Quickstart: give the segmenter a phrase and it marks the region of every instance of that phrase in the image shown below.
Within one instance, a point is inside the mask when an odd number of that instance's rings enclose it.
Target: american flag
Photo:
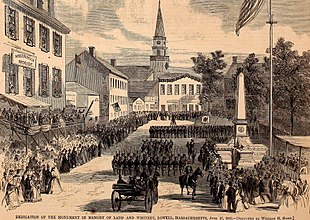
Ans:
[[[242,4],[240,12],[238,21],[236,25],[236,32],[237,36],[239,36],[240,30],[243,27],[248,23],[252,21],[257,15],[260,11],[265,1],[266,0],[244,0],[243,4]]]

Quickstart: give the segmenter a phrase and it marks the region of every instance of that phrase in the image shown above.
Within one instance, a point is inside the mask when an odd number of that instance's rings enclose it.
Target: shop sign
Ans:
[[[36,69],[36,57],[32,55],[27,54],[16,50],[12,50],[12,63],[17,65],[20,66],[33,69]]]

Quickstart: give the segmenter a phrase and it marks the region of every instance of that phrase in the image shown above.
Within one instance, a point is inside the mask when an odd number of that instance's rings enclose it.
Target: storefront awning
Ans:
[[[283,142],[286,142],[293,146],[298,147],[304,148],[306,149],[310,149],[310,136],[282,136],[279,135],[275,136],[277,139]]]
[[[31,97],[14,95],[4,94],[0,94],[0,100],[8,102],[11,105],[16,105],[20,107],[21,108],[47,108],[51,106],[50,104],[43,102],[37,99]]]

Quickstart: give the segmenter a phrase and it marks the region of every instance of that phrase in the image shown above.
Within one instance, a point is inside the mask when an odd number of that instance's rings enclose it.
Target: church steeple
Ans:
[[[164,26],[162,15],[160,4],[160,0],[159,1],[158,12],[157,17],[157,21],[156,25],[155,34],[154,36],[161,37],[165,37]]]
[[[160,0],[159,1],[157,17],[157,21],[156,24],[155,33],[153,37],[153,42],[152,49],[153,53],[150,57],[150,69],[154,74],[155,78],[158,78],[159,75],[164,73],[168,71],[167,70],[169,66],[169,56],[167,56],[167,52],[166,39],[164,28],[163,16],[162,16]]]

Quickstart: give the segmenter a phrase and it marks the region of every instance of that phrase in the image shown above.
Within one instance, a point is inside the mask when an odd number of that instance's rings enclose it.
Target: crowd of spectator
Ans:
[[[11,122],[14,122],[21,125],[25,125],[30,127],[37,126],[48,125],[57,126],[61,126],[65,124],[74,122],[84,120],[84,116],[83,111],[79,111],[75,109],[68,109],[64,108],[62,111],[58,110],[49,111],[49,110],[36,111],[32,110],[24,110],[9,108],[4,108],[0,110],[1,114],[1,117]]]

